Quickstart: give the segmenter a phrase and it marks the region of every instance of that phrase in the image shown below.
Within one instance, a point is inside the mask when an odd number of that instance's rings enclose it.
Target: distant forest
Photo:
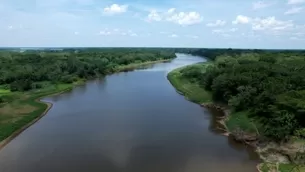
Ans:
[[[23,91],[43,87],[42,82],[47,81],[54,83],[71,83],[80,79],[86,79],[104,75],[115,72],[117,70],[122,66],[152,61],[171,59],[175,57],[175,54],[173,50],[163,49],[120,48],[92,48],[88,49],[84,48],[81,49],[73,48],[61,50],[52,49],[34,50],[18,51],[17,49],[13,50],[4,50],[0,51],[0,85],[9,89],[12,91]]]

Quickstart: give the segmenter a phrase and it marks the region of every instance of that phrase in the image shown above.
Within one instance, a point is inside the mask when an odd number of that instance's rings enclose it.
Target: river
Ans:
[[[152,65],[146,69],[142,69],[114,74],[107,76],[103,79],[91,81],[70,91],[63,94],[45,98],[44,101],[52,102],[53,106],[43,118],[23,132],[0,151],[0,172],[114,172],[256,172],[255,166],[257,162],[257,157],[251,149],[235,142],[230,138],[220,135],[216,128],[215,117],[207,110],[194,103],[188,101],[182,96],[178,94],[166,78],[167,73],[177,67],[204,61],[203,58],[187,55],[177,54],[177,58],[170,62]]]

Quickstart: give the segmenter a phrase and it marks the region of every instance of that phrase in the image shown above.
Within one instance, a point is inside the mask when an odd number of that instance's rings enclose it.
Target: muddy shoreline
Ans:
[[[230,110],[226,107],[222,105],[219,105],[215,103],[204,103],[199,105],[210,110],[215,110],[220,112],[224,115],[220,118],[218,118],[217,122],[222,125],[224,129],[222,135],[227,136],[227,137],[232,136],[235,141],[240,142],[247,145],[254,149],[254,150],[259,156],[262,160],[261,156],[258,151],[258,137],[256,137],[250,136],[246,134],[242,135],[239,135],[235,133],[230,132],[227,127],[225,123],[226,120],[230,114]],[[262,164],[257,164],[256,168],[258,172],[262,172],[260,169],[260,165]]]
[[[304,160],[305,154],[305,148],[304,144],[291,142],[285,143],[277,143],[263,140],[256,134],[247,133],[242,131],[238,132],[230,132],[227,127],[225,123],[226,119],[230,114],[230,110],[226,107],[222,105],[219,105],[215,103],[205,103],[200,105],[211,110],[215,110],[220,112],[224,115],[216,121],[224,127],[224,133],[221,135],[228,136],[232,136],[235,141],[240,142],[247,145],[254,149],[259,156],[262,161],[262,163],[258,164],[256,167],[259,172],[261,172],[260,168],[264,162],[276,164],[280,163],[287,164],[304,164]]]
[[[205,108],[215,110],[220,112],[224,115],[220,118],[219,118],[217,122],[221,124],[224,128],[224,132],[223,135],[227,136],[231,136],[233,137],[235,141],[244,143],[248,145],[249,146],[256,148],[258,147],[258,143],[259,139],[257,135],[256,134],[252,134],[241,131],[237,132],[230,132],[227,127],[225,123],[226,120],[230,114],[230,110],[226,107],[222,105],[219,105],[215,103],[205,103],[200,105]]]

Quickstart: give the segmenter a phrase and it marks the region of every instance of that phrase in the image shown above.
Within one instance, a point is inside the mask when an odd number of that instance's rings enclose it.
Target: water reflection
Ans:
[[[97,80],[96,79],[96,83],[98,87],[100,90],[101,91],[102,91],[106,88],[107,82],[107,77],[103,77],[105,78],[101,78]]]
[[[181,67],[195,63],[207,61],[201,57],[193,56],[190,59],[190,56],[185,54],[179,54],[178,52],[177,56],[180,57],[175,59],[170,62],[163,63],[159,64],[155,64],[153,65],[148,69],[139,69],[143,71],[149,72],[156,71],[154,72],[164,71],[167,73],[177,68]]]
[[[63,92],[65,93],[60,94],[56,94],[50,97],[43,98],[43,100],[54,102],[56,102],[60,101],[63,97],[68,98],[70,98],[71,97],[73,92],[72,90],[68,90],[68,91]]]
[[[86,93],[86,91],[88,88],[88,83],[93,82],[95,81],[89,81],[91,80],[87,81],[87,83],[80,85],[72,89],[74,90],[72,91],[67,92],[67,94],[62,94],[65,95],[67,99],[74,96],[74,95],[78,95],[78,94],[82,95]],[[59,96],[61,96],[60,94]]]
[[[224,117],[224,113],[218,110],[212,109],[207,110],[211,113],[208,113],[213,115],[209,115],[210,119],[209,118],[210,122],[209,130],[214,133],[222,135],[222,134],[226,133],[226,131],[223,125],[218,122],[220,119]],[[227,136],[224,136],[228,138],[228,143],[231,147],[237,151],[242,152],[247,151],[249,156],[249,159],[253,160],[257,160],[259,159],[259,155],[254,151],[253,147],[250,146],[240,142],[235,141],[233,136],[229,135],[228,137]]]

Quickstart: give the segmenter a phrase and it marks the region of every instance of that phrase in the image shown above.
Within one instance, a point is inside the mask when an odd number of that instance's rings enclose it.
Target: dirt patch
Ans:
[[[8,115],[8,114],[12,116],[17,116],[30,113],[36,110],[37,108],[33,106],[29,105],[15,105],[8,104],[4,105],[4,106],[0,108],[0,115]]]
[[[37,108],[33,106],[29,105],[23,105],[23,106],[16,108],[15,111],[16,114],[27,114],[32,112],[36,110]]]
[[[277,144],[279,143],[269,143],[262,147],[260,147],[256,150],[259,152],[262,159],[268,162],[273,162],[273,163],[277,162],[284,163],[289,163],[300,164],[304,165],[305,163],[305,147],[304,143],[302,143],[294,141],[294,142],[283,143]]]
[[[26,100],[31,97],[31,95],[25,94],[21,96],[23,97],[20,98],[20,100]]]

